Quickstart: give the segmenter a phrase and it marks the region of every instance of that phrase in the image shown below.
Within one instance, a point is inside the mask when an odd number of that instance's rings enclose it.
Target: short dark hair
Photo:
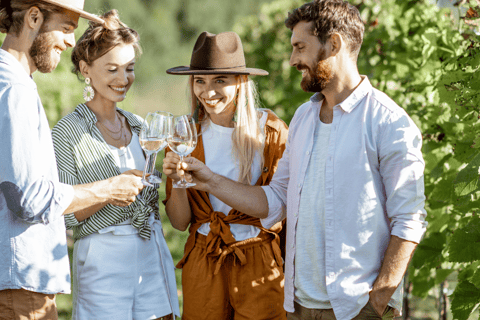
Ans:
[[[315,0],[305,4],[289,13],[285,21],[285,25],[292,30],[301,21],[314,22],[312,33],[318,37],[319,41],[323,44],[329,39],[332,34],[336,32],[342,35],[348,44],[353,57],[357,59],[363,39],[363,36],[365,28],[359,12],[357,8],[346,1],[340,0]]]
[[[125,44],[132,44],[137,52],[141,54],[141,49],[139,45],[139,35],[135,30],[128,27],[127,25],[120,21],[117,10],[113,9],[100,17],[105,21],[105,24],[101,24],[97,22],[90,21],[87,29],[77,42],[73,50],[71,57],[74,66],[72,70],[79,78],[81,73],[80,68],[80,61],[84,61],[91,66],[94,61],[107,53],[118,45]]]
[[[50,19],[51,14],[65,11],[61,8],[52,4],[36,0],[0,0],[0,32],[5,33],[12,33],[18,36],[23,28],[24,18],[27,11],[32,7],[37,7],[42,12],[44,20],[44,24]]]

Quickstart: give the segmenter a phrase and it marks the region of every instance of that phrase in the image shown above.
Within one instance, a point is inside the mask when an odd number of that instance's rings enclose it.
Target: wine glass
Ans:
[[[145,152],[147,156],[142,179],[142,183],[146,186],[154,187],[152,183],[161,183],[162,181],[160,178],[152,174],[155,163],[157,153],[161,150],[165,148],[167,144],[166,140],[169,133],[172,119],[172,115],[166,112],[156,112],[154,113],[148,113],[143,122],[139,135],[139,141],[142,148]],[[147,180],[146,178],[146,174],[150,174]]]
[[[167,139],[170,149],[180,156],[180,161],[183,161],[183,157],[188,155],[195,149],[197,142],[197,134],[195,122],[193,118],[187,115],[184,115],[173,118],[171,133]],[[187,188],[195,185],[195,183],[190,183],[186,181],[184,175],[181,180],[173,184],[173,188]]]

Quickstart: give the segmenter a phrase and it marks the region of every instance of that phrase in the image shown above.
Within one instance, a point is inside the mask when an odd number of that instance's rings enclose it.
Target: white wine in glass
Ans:
[[[195,149],[197,142],[197,134],[195,122],[193,118],[184,114],[183,116],[175,117],[172,123],[171,133],[168,137],[167,141],[169,146],[176,154],[180,156],[180,161],[183,161],[183,157],[187,156]],[[173,188],[187,188],[195,185],[195,183],[190,183],[185,180],[185,176],[179,181],[173,184]]]
[[[167,137],[169,133],[172,119],[172,115],[168,113],[154,112],[156,113],[148,113],[146,116],[139,135],[139,141],[142,148],[145,152],[147,156],[142,181],[144,185],[153,187],[153,183],[161,183],[162,181],[160,177],[153,175],[153,169],[155,165],[156,156],[158,152],[167,146]],[[146,178],[146,174],[150,174],[148,178]]]

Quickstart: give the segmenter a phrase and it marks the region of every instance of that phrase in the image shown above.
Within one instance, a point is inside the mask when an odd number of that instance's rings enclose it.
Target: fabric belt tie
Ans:
[[[229,224],[224,219],[228,217],[224,213],[216,211],[213,211],[210,216],[210,231],[207,237],[206,254],[210,256],[217,256],[221,254],[221,250],[222,242],[227,246],[231,244],[236,242],[236,241],[231,232]]]
[[[128,206],[124,208],[127,215],[131,217],[131,225],[137,229],[138,229],[139,235],[141,237],[149,240],[151,236],[151,228],[148,222],[148,218],[152,209],[146,204],[145,200],[141,197],[137,196],[137,200]]]

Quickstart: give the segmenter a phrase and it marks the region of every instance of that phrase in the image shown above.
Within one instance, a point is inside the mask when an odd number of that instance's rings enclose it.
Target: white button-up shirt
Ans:
[[[373,88],[367,78],[363,76],[362,82],[347,99],[334,107],[332,124],[325,168],[325,229],[317,231],[325,233],[326,282],[328,295],[337,319],[350,319],[356,316],[368,301],[371,288],[378,275],[391,234],[418,244],[426,229],[424,203],[425,199],[423,177],[424,163],[421,151],[422,140],[420,132],[405,111],[383,93]],[[297,223],[302,192],[319,192],[315,190],[302,190],[313,146],[315,124],[320,113],[322,95],[317,93],[309,101],[298,108],[290,124],[286,149],[269,186],[263,186],[270,208],[278,207],[279,202],[287,207],[287,246],[285,266],[285,311],[294,312],[294,282],[295,274],[294,263],[296,244]],[[389,304],[400,310],[402,297],[399,286]],[[278,220],[283,218],[275,209],[268,213],[279,215]]]

